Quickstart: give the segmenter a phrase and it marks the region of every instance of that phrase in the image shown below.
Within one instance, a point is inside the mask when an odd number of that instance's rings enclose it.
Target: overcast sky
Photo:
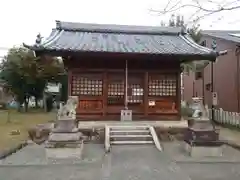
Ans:
[[[168,21],[169,14],[165,15],[158,15],[149,11],[150,8],[163,10],[169,0],[85,0],[8,0],[2,0],[0,3],[1,8],[0,13],[1,26],[0,31],[0,47],[10,47],[24,43],[32,44],[35,41],[37,33],[41,33],[44,37],[48,36],[54,26],[55,28],[55,20],[72,21],[74,22],[116,24],[137,25],[151,25],[155,26],[160,25],[162,20]],[[232,11],[228,11],[212,15],[205,18],[200,22],[202,29],[233,29],[240,30],[240,9]],[[191,8],[186,8],[176,12],[185,16],[185,21],[187,21],[197,9]],[[229,3],[234,1],[240,5],[240,0],[213,0],[214,1],[222,4],[227,3],[230,5],[235,5]],[[204,2],[206,8],[216,7],[216,5],[207,3],[211,0],[200,0],[200,2]],[[182,4],[190,3],[195,0],[182,0]],[[0,50],[0,56],[3,55],[4,51]],[[179,0],[172,0],[172,4],[173,4]]]

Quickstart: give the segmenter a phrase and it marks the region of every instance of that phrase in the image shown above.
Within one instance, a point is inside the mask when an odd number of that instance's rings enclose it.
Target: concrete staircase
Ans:
[[[115,145],[140,144],[152,144],[156,146],[158,150],[162,151],[161,144],[160,146],[159,140],[153,127],[151,126],[138,126],[133,125],[129,126],[105,126],[105,149],[108,153],[110,150],[111,145]]]

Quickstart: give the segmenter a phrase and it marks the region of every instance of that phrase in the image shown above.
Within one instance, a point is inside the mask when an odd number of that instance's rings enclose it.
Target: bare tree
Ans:
[[[238,9],[240,9],[240,0],[189,0],[188,4],[187,2],[183,0],[168,0],[164,8],[162,9],[152,9],[149,11],[157,13],[159,15],[172,14],[184,9],[189,8],[194,9],[193,13],[190,18],[191,19],[190,23],[195,23],[204,18],[213,14],[218,13],[225,11],[230,11]]]

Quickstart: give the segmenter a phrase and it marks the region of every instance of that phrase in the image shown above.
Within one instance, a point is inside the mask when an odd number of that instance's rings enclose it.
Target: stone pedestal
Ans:
[[[222,147],[223,143],[219,139],[219,131],[215,129],[209,120],[205,119],[193,119],[189,120],[189,126],[185,133],[184,144],[184,149],[192,156],[201,156],[199,157],[208,156],[221,156],[222,154]]]
[[[184,144],[184,148],[187,153],[191,156],[194,157],[217,157],[222,156],[222,149],[221,144],[219,144],[215,142],[207,145],[206,143],[201,145],[197,144],[192,144],[188,142],[185,142]]]
[[[83,144],[82,142],[78,148],[46,148],[46,154],[47,158],[54,159],[72,158],[76,159],[80,159],[82,158],[82,154]]]
[[[121,110],[121,121],[132,121],[132,110]]]
[[[50,134],[47,142],[46,143],[46,147],[48,148],[52,148],[69,147],[77,147],[81,146],[81,135],[83,135],[79,132],[78,131],[75,120],[58,120],[55,126],[55,127]]]
[[[81,138],[82,137],[82,133],[78,132],[78,130],[76,122],[74,119],[70,120],[66,120],[57,120],[56,124],[54,128],[50,134],[47,142],[46,143],[46,154],[48,158],[81,158],[81,156],[83,145]]]

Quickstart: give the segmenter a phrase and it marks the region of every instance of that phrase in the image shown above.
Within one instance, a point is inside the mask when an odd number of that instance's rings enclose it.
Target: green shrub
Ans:
[[[182,105],[181,109],[181,113],[183,117],[191,117],[192,116],[194,112],[193,109],[192,109],[187,106],[183,107]]]

